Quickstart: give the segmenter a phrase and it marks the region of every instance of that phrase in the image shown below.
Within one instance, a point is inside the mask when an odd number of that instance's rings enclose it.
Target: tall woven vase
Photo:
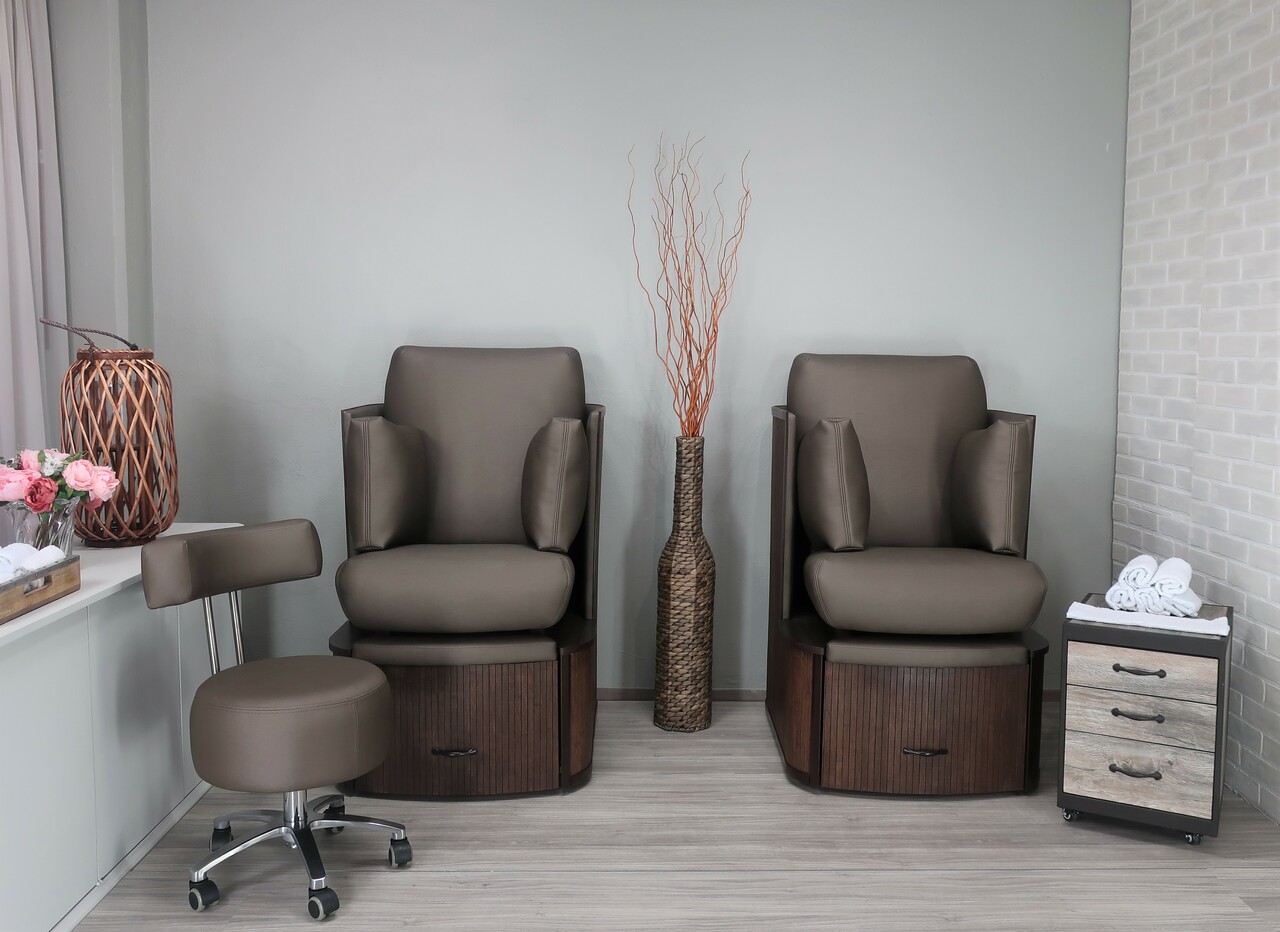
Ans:
[[[120,481],[116,494],[95,511],[77,508],[76,531],[88,546],[106,547],[131,546],[149,541],[172,525],[179,505],[170,376],[155,360],[153,351],[140,349],[108,351],[92,346],[78,351],[76,360],[64,376],[61,392],[62,443],[65,450],[86,452],[92,461],[111,465]]]
[[[704,438],[683,436],[676,438],[676,465],[672,532],[659,558],[656,668],[654,724],[668,731],[693,732],[710,727],[711,715],[712,624],[716,565],[702,528],[703,460]]]

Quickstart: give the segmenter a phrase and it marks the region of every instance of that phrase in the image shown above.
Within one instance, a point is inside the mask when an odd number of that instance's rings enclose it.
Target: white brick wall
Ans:
[[[1117,568],[1139,552],[1187,558],[1195,570],[1195,589],[1210,600],[1236,606],[1226,784],[1280,821],[1280,447],[1280,0],[1133,0],[1121,317],[1119,419],[1113,555]]]

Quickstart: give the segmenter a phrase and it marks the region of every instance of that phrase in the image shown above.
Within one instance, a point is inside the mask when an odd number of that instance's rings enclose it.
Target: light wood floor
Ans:
[[[697,735],[669,734],[652,727],[650,705],[636,702],[601,702],[593,781],[570,795],[469,802],[348,801],[348,810],[406,821],[417,859],[402,872],[385,867],[385,840],[348,831],[321,841],[331,884],[341,895],[342,908],[326,925],[351,930],[439,928],[453,930],[709,928],[920,930],[1280,930],[1280,828],[1229,792],[1219,837],[1192,849],[1176,834],[1088,818],[1068,825],[1055,806],[1057,708],[1047,707],[1043,786],[1031,796],[944,799],[877,798],[811,793],[785,778],[761,702],[717,703],[713,728]],[[304,875],[297,856],[281,844],[263,844],[216,871],[223,902],[200,916],[186,906],[186,870],[206,849],[211,818],[231,808],[278,805],[277,800],[211,791],[78,927],[85,932],[218,929],[295,930],[307,928]]]

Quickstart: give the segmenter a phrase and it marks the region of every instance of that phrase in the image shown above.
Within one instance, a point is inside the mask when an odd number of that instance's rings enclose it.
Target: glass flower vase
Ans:
[[[75,539],[74,534],[75,526],[74,517],[76,502],[56,505],[47,512],[39,515],[24,507],[16,505],[7,506],[12,522],[15,541],[28,544],[39,550],[51,545],[60,548],[67,557],[72,554]]]

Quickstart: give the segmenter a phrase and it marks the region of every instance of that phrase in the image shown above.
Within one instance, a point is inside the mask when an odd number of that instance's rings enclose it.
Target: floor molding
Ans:
[[[655,689],[627,687],[618,688],[598,687],[597,698],[601,701],[653,701]],[[766,691],[762,689],[712,689],[712,701],[764,701]],[[1059,701],[1061,697],[1061,689],[1045,689],[1043,693],[1044,701],[1053,702]]]
[[[51,932],[72,932],[112,890],[183,818],[205,795],[212,788],[209,783],[202,781],[103,878],[52,928]]]

